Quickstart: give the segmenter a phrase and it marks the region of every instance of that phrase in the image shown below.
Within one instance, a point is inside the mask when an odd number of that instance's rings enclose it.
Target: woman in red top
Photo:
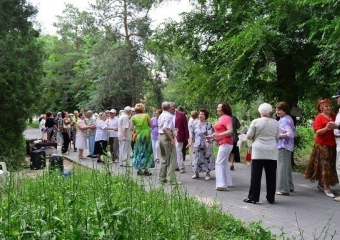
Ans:
[[[217,114],[221,117],[217,123],[213,126],[215,131],[215,133],[211,135],[206,137],[207,140],[216,139],[219,146],[219,148],[216,161],[215,160],[216,182],[216,191],[227,191],[228,186],[232,186],[232,179],[230,170],[228,166],[228,162],[229,156],[233,148],[233,142],[231,136],[233,133],[233,128],[231,116],[231,110],[230,105],[222,101],[217,108]]]
[[[327,124],[331,121],[335,121],[335,114],[332,114],[331,99],[322,99],[317,102],[317,109],[319,113],[315,119],[313,126],[314,130],[317,134],[310,158],[304,177],[312,181],[319,180],[317,190],[324,191],[327,196],[334,198],[334,195],[329,187],[338,184],[338,179],[336,171],[336,148],[335,139],[334,135],[333,130],[327,130]]]

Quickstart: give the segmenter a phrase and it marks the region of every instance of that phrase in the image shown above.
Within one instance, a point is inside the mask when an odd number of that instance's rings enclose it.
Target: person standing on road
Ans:
[[[71,121],[67,112],[63,111],[61,115],[62,119],[61,128],[61,132],[63,137],[62,154],[69,154],[68,150],[70,139],[69,134],[69,130],[71,126]]]
[[[191,179],[195,179],[199,178],[199,172],[206,172],[205,180],[210,180],[210,171],[215,169],[215,159],[213,151],[213,144],[212,140],[207,140],[206,137],[213,134],[212,124],[206,120],[209,118],[209,112],[205,109],[200,109],[199,114],[199,121],[195,123],[191,130],[190,136],[193,136],[189,140],[188,147],[193,144],[194,148],[194,160],[192,164],[192,171],[194,174]]]
[[[87,157],[83,156],[83,150],[86,149],[87,149],[86,130],[87,130],[90,128],[95,128],[95,126],[86,126],[85,119],[85,114],[81,113],[79,113],[79,118],[77,124],[77,135],[76,146],[79,150],[79,154],[78,155],[79,159],[84,159]]]
[[[135,143],[133,151],[133,167],[138,169],[137,175],[142,175],[148,176],[152,175],[148,169],[150,168],[154,168],[155,166],[154,158],[152,148],[151,135],[151,131],[152,123],[150,118],[148,114],[144,114],[145,106],[141,103],[135,104],[135,115],[131,117],[131,131],[135,131],[136,135]]]
[[[276,172],[278,155],[277,146],[277,140],[280,135],[280,129],[277,121],[271,118],[272,107],[269,103],[264,103],[259,106],[258,110],[261,117],[252,121],[252,122],[247,133],[247,139],[253,140],[252,147],[252,154],[251,175],[250,188],[248,198],[243,200],[245,203],[255,203],[259,201],[260,196],[262,172],[264,167],[266,178],[266,183],[267,191],[266,200],[271,204],[275,203],[276,180]]]
[[[109,112],[110,117],[108,118],[106,122],[108,127],[112,128],[115,130],[110,130],[109,133],[109,145],[111,156],[113,162],[118,162],[117,157],[118,159],[118,121],[119,121],[117,117],[116,116],[116,111],[115,109],[111,109]]]
[[[163,111],[158,120],[159,141],[160,145],[161,157],[161,163],[159,175],[159,182],[163,184],[169,180],[169,184],[182,184],[179,182],[177,182],[175,172],[175,166],[174,155],[176,155],[176,145],[173,133],[175,126],[173,120],[174,116],[171,112],[170,102],[163,102],[162,107]]]
[[[153,152],[155,162],[159,163],[160,161],[160,150],[158,136],[159,136],[158,131],[158,119],[162,111],[161,109],[157,109],[155,113],[155,117],[151,119],[152,125],[152,129],[151,136]]]
[[[275,193],[278,195],[286,195],[286,196],[290,195],[290,192],[294,192],[294,186],[292,176],[292,168],[291,161],[292,153],[294,150],[294,139],[296,135],[296,132],[293,120],[287,113],[289,107],[287,103],[283,102],[278,102],[275,107],[276,107],[276,114],[280,119],[278,123],[280,128],[280,136],[277,142],[278,156],[277,167],[278,187],[277,185],[278,192]]]
[[[217,115],[221,116],[217,123],[213,126],[215,131],[215,133],[206,137],[207,140],[216,139],[217,143],[219,146],[217,157],[215,162],[216,182],[216,191],[225,191],[229,189],[227,188],[232,186],[232,178],[230,170],[228,166],[228,160],[233,147],[232,135],[233,133],[233,126],[231,116],[231,109],[229,104],[225,102],[221,102],[217,108]]]
[[[77,122],[79,118],[79,113],[76,109],[74,112],[74,116],[72,120],[72,132],[73,140],[74,152],[78,151],[77,150],[76,146],[75,148],[76,140],[77,126]]]
[[[119,118],[118,126],[118,130],[119,150],[119,160],[120,166],[131,166],[130,160],[131,142],[132,135],[131,128],[131,124],[130,117],[132,113],[131,107],[127,106],[122,113]]]
[[[191,116],[188,122],[189,138],[192,138],[193,140],[193,136],[191,136],[192,130],[193,132],[193,127],[196,122],[198,122],[198,115],[197,111],[192,111],[191,114]],[[189,150],[190,162],[192,165],[193,159],[193,144],[190,144],[189,146]]]
[[[315,143],[311,152],[310,159],[308,164],[304,175],[305,179],[310,179],[311,182],[318,181],[317,190],[322,191],[329,197],[333,198],[335,197],[333,193],[329,187],[338,184],[338,179],[336,169],[336,145],[334,135],[334,131],[329,127],[335,120],[335,114],[332,113],[331,100],[329,99],[322,99],[317,102],[317,111],[320,113],[316,116],[313,127],[316,134]]]
[[[89,155],[86,157],[95,158],[98,156],[94,155],[95,138],[96,132],[96,126],[97,122],[96,119],[93,114],[93,111],[89,111],[91,110],[87,111],[87,116],[88,120],[87,125],[88,126],[90,127],[87,132],[89,137],[88,136],[89,148]],[[92,128],[93,127],[95,128]]]
[[[336,116],[335,122],[331,121],[331,122],[327,124],[328,129],[334,130],[335,139],[336,143],[336,167],[338,179],[340,179],[340,108]],[[340,90],[339,90],[336,95],[332,96],[333,99],[334,97],[337,101],[338,106],[340,106]],[[337,197],[333,200],[340,202],[340,197]]]

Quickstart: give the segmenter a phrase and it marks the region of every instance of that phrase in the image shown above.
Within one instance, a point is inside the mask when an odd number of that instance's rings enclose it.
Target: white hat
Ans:
[[[124,108],[124,111],[131,111],[132,110],[131,107],[127,106]]]
[[[115,109],[111,109],[110,112],[111,113],[116,113],[116,110]]]
[[[131,109],[134,113],[135,109],[135,108],[131,108]]]

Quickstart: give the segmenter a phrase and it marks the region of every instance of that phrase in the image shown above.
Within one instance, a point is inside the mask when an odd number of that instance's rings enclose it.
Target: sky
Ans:
[[[64,3],[69,3],[80,9],[81,11],[89,8],[89,3],[95,4],[96,0],[29,0],[32,4],[38,7],[39,12],[36,19],[41,25],[42,31],[44,34],[48,34],[55,35],[57,30],[53,27],[53,23],[56,22],[56,15],[61,15],[64,8]],[[150,10],[150,16],[154,21],[152,25],[154,27],[166,20],[166,19],[171,18],[174,20],[179,20],[180,18],[179,14],[182,12],[189,11],[190,7],[189,0],[182,0],[178,1],[168,1],[164,3],[156,9]]]

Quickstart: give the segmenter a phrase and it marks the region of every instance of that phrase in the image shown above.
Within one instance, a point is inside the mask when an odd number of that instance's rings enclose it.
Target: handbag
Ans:
[[[132,140],[134,142],[135,142],[137,137],[137,133],[133,133],[131,141]],[[138,131],[140,131],[145,122],[145,121],[147,117],[145,117],[143,122],[140,127],[140,130]]]

